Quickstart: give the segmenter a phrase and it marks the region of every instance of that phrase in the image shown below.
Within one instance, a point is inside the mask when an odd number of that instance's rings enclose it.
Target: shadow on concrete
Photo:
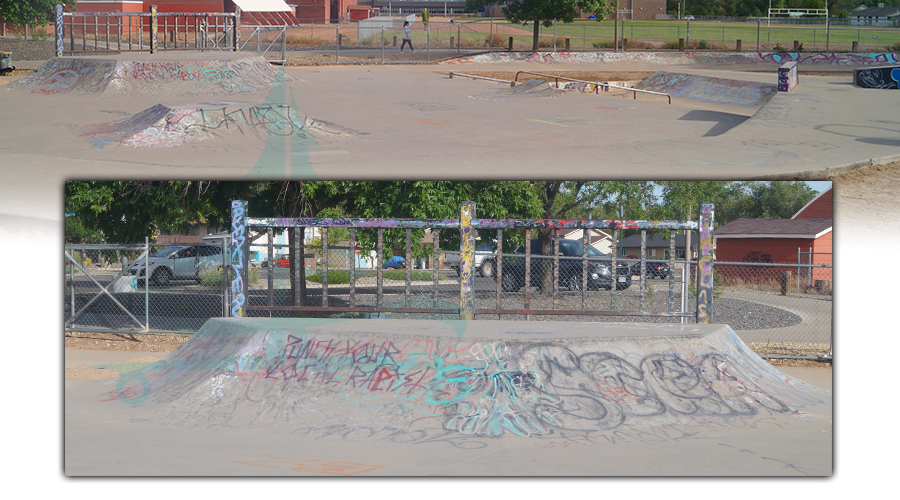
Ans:
[[[692,110],[681,117],[679,120],[715,122],[712,128],[702,137],[711,137],[718,136],[741,124],[750,117],[732,113],[707,110]]]

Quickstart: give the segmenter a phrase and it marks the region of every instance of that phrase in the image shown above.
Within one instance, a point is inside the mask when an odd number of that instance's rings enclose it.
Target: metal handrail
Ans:
[[[468,78],[484,80],[510,84],[509,85],[512,87],[517,83],[515,81],[511,81],[480,76],[461,73],[449,72],[449,78],[451,79],[455,76],[468,77]]]
[[[566,77],[562,77],[555,75],[550,75],[527,71],[517,71],[514,82],[517,82],[519,74],[527,74],[549,78],[555,78],[557,87],[558,87],[560,79],[576,82],[596,85],[596,93],[599,94],[600,88],[605,87],[604,91],[608,91],[611,88],[626,90],[634,92],[633,97],[635,99],[638,92],[654,95],[664,96],[668,98],[668,103],[671,104],[671,95],[659,92],[652,91],[619,86],[611,84],[607,82],[594,82],[575,79]]]

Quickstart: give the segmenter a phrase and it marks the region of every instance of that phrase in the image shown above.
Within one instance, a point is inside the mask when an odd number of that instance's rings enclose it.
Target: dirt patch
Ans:
[[[118,351],[170,352],[175,350],[191,337],[191,335],[166,333],[131,334],[80,332],[65,332],[65,348],[72,349]]]

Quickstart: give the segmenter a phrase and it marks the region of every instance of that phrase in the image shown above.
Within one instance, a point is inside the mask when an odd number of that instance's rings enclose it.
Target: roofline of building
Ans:
[[[791,234],[777,233],[760,233],[756,234],[752,233],[736,234],[713,235],[715,239],[727,239],[750,238],[774,238],[789,239],[793,238],[816,239],[832,231],[833,227],[828,227],[827,229],[817,233],[795,233]]]
[[[790,218],[793,220],[796,219],[797,216],[801,213],[813,203],[825,194],[833,189],[834,188],[830,188],[827,190],[822,192],[812,200],[809,202]]]

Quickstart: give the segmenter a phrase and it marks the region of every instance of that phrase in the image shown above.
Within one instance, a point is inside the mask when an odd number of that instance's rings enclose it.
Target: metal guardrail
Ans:
[[[156,53],[160,50],[224,50],[235,51],[239,45],[240,19],[239,13],[157,12],[156,6],[151,6],[150,12],[63,12],[63,5],[56,5],[56,34],[57,58],[65,54],[115,52],[145,52]]]
[[[712,224],[714,209],[712,204],[700,204],[700,221],[595,220],[474,219],[474,203],[462,204],[460,219],[327,219],[305,218],[253,218],[246,215],[246,201],[233,201],[232,206],[231,264],[234,273],[231,285],[232,300],[231,316],[244,316],[251,312],[292,311],[455,314],[460,319],[474,319],[476,315],[523,315],[550,314],[629,316],[690,316],[702,323],[709,322],[712,299]],[[558,253],[552,256],[552,307],[532,307],[531,290],[531,253],[529,248],[532,229],[552,229],[558,245],[558,229],[612,229],[614,241],[618,230],[640,229],[645,237],[648,229],[670,230],[672,250],[670,256],[673,267],[675,263],[674,231],[699,231],[700,253],[697,289],[697,306],[695,312],[686,314],[675,312],[672,298],[668,310],[662,313],[646,311],[644,291],[640,292],[640,305],[630,309],[616,308],[616,286],[611,287],[612,312],[586,307],[588,254],[587,245],[582,245],[581,268],[581,309],[559,309],[560,257]],[[431,272],[430,307],[389,307],[385,305],[384,288],[384,230],[406,230],[406,261],[411,262],[411,230],[427,228],[436,233],[443,229],[460,230],[460,275],[457,299],[449,301],[456,307],[438,307],[438,285],[440,278],[436,265]],[[306,288],[305,268],[291,262],[291,280],[298,285],[290,305],[276,305],[270,292],[266,305],[254,305],[250,299],[247,275],[249,268],[249,228],[263,229],[270,235],[275,227],[294,230],[292,255],[303,254],[303,233],[306,227],[322,228],[322,251],[325,257],[321,279],[321,305],[301,304]],[[357,302],[356,291],[356,269],[347,269],[349,290],[345,306],[330,306],[329,273],[327,234],[328,228],[343,228],[348,230],[350,248],[356,248],[356,229],[373,230],[377,233],[376,295],[375,302],[364,307]],[[491,293],[496,298],[495,307],[476,306],[474,256],[476,229],[496,229],[496,285]],[[525,244],[524,259],[524,294],[521,307],[504,307],[504,257],[509,258],[509,253],[503,253],[504,230],[523,230]],[[408,304],[412,295],[411,270],[408,266],[405,271],[405,283],[400,288],[404,303]],[[609,258],[612,270],[619,270],[615,246]],[[438,234],[434,234],[433,259],[438,260]],[[642,289],[647,274],[642,270]],[[670,294],[674,288],[673,278],[670,282]]]

